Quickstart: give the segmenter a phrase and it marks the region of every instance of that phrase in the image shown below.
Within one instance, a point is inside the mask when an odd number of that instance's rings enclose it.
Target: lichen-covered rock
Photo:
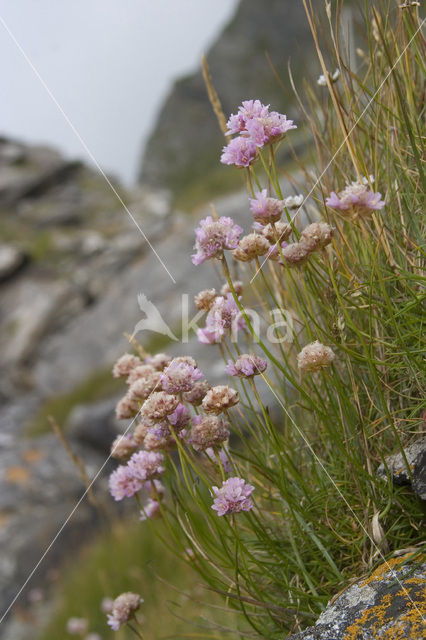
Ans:
[[[382,564],[367,578],[359,581],[347,589],[323,612],[315,625],[300,633],[288,636],[287,640],[418,640],[426,636],[426,565],[424,556],[422,563],[409,562],[410,554],[394,558]]]
[[[404,449],[405,455],[412,475],[412,479],[410,478],[403,455],[399,453],[389,457],[386,461],[386,463],[392,476],[393,483],[397,485],[411,484],[413,489],[418,496],[426,501],[426,436],[416,441]],[[379,476],[387,477],[385,464],[381,464],[377,472]]]

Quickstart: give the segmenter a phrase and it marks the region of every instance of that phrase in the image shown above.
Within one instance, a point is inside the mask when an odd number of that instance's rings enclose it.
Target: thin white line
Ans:
[[[376,543],[343,494],[338,487],[336,483],[329,473],[303,432],[299,427],[274,390],[262,372],[258,371],[284,411],[293,424],[299,434],[303,439],[313,456],[317,461],[328,478],[337,491],[340,496],[374,547],[386,566],[391,570],[392,568],[377,544]],[[404,591],[411,602],[419,613],[421,613],[416,604],[411,597],[409,593],[397,576],[395,576],[396,580]],[[423,615],[421,619],[425,619]]]
[[[316,181],[311,189],[289,222],[293,222],[306,201],[312,193],[330,166],[357,125],[388,78],[410,45],[412,41],[420,30],[426,20],[426,17],[420,25],[409,41],[406,46],[389,71],[378,88],[375,92],[358,118],[347,134],[327,165]],[[259,267],[249,283],[252,284],[257,275],[269,258],[269,254]],[[276,241],[275,246],[281,241],[281,237]]]
[[[135,218],[101,167],[72,122],[65,112],[52,92],[18,41],[2,17],[0,15],[0,21],[14,43],[54,103],[77,138],[96,167],[107,183],[114,194],[153,252],[175,285],[176,281],[153,246]]]
[[[45,558],[68,523],[80,505],[111,458],[111,453],[106,459],[86,489],[53,538],[34,567],[21,587],[5,611],[0,619],[0,625],[14,604]],[[137,418],[139,417],[142,406],[136,415],[125,430],[121,435],[123,439],[134,423]],[[150,395],[155,391],[159,383],[156,386]]]

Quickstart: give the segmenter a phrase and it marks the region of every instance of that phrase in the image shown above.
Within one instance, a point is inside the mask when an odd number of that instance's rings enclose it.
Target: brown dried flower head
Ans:
[[[239,396],[237,391],[227,385],[217,385],[219,386],[212,387],[206,394],[202,402],[202,406],[207,413],[213,413],[218,414],[225,411],[239,402]]]
[[[328,245],[331,241],[334,232],[334,228],[325,222],[317,222],[309,225],[302,231],[300,243],[304,246],[311,252],[321,249]]]
[[[118,435],[113,442],[111,448],[111,456],[112,458],[124,461],[128,459],[138,448],[138,444],[131,435],[126,435]]]
[[[274,226],[271,224],[266,225],[262,231],[262,233],[269,242],[271,244],[275,244],[278,240],[281,242],[286,241],[291,234],[292,233],[292,229],[290,224],[280,221],[276,222]]]
[[[154,370],[148,377],[140,378],[135,381],[129,388],[128,392],[128,396],[131,401],[138,401],[140,402],[148,398],[152,392],[156,389],[161,390],[161,386],[160,381],[161,373]]]
[[[302,243],[293,243],[288,245],[282,249],[282,255],[285,261],[285,264],[290,267],[298,267],[303,265],[307,260],[309,256],[310,252]]]
[[[145,362],[153,367],[158,371],[162,371],[171,361],[171,357],[166,354],[162,353],[157,354],[146,358]]]
[[[139,404],[134,398],[130,398],[128,393],[117,403],[115,411],[117,419],[128,419],[134,417],[137,413],[139,409]]]
[[[299,370],[304,373],[312,373],[330,365],[335,358],[335,354],[331,348],[322,344],[318,340],[305,346],[299,354],[298,353],[297,359]]]
[[[197,309],[205,311],[208,311],[211,307],[217,295],[216,290],[213,288],[210,289],[202,290],[194,297],[194,302]]]
[[[190,441],[191,444],[196,451],[202,451],[212,447],[216,447],[222,445],[229,437],[229,424],[222,416],[208,416],[204,417],[196,416],[193,420],[193,425],[191,430]]]
[[[241,295],[243,291],[243,282],[237,280],[233,282],[234,289],[237,295]],[[227,297],[227,294],[232,294],[232,292],[230,288],[228,283],[225,283],[222,287],[220,292],[221,296]]]
[[[117,378],[122,377],[127,377],[131,371],[133,369],[137,366],[142,364],[141,360],[136,356],[126,353],[118,359],[115,363],[113,367],[112,372],[113,377]]]
[[[238,260],[246,262],[253,260],[255,258],[266,254],[269,248],[269,243],[263,235],[255,233],[250,234],[245,236],[240,240],[237,248],[233,252],[233,256]]]
[[[133,384],[136,380],[147,377],[156,371],[156,370],[153,366],[145,364],[141,364],[141,365],[134,367],[130,372],[127,378],[126,383],[129,385]]]
[[[141,412],[143,416],[151,420],[156,421],[162,420],[164,419],[175,410],[179,402],[178,397],[162,391],[152,393],[143,405]]]
[[[177,364],[182,363],[187,364],[195,368],[197,368],[197,363],[195,359],[190,356],[178,356],[180,357],[173,358],[173,362]]]

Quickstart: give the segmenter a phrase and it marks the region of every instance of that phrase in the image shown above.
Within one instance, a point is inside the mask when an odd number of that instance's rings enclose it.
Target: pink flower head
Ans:
[[[170,423],[175,429],[175,430],[179,430],[185,427],[189,422],[191,417],[188,409],[184,404],[179,403],[173,413],[169,415],[167,419]]]
[[[148,480],[150,480],[164,473],[166,469],[162,466],[164,461],[164,456],[160,453],[142,450],[132,455],[127,466],[134,478],[139,479],[142,483]]]
[[[215,498],[211,508],[217,512],[219,516],[251,510],[254,507],[250,496],[254,489],[252,485],[246,484],[243,479],[236,477],[232,477],[224,481],[221,488],[214,486],[212,488]]]
[[[385,206],[385,202],[379,192],[374,192],[368,188],[368,185],[362,182],[353,182],[337,195],[334,191],[330,195],[326,200],[326,204],[330,207],[343,212],[347,212],[353,215],[369,215],[375,210],[380,210]]]
[[[265,225],[269,223],[275,222],[280,219],[281,216],[284,209],[284,201],[269,197],[268,197],[266,188],[262,190],[255,193],[255,198],[250,200],[250,208],[253,214],[254,220],[262,225]]]
[[[207,315],[205,329],[197,329],[197,335],[199,342],[206,344],[212,344],[221,342],[227,331],[243,329],[246,325],[244,319],[231,293],[224,296],[217,296],[210,310]]]
[[[237,114],[232,114],[228,121],[226,134],[238,134],[246,131],[246,123],[254,118],[263,118],[267,116],[269,112],[269,105],[265,106],[258,100],[248,100],[242,102],[242,104],[239,108]]]
[[[161,375],[161,379],[162,389],[168,393],[172,394],[176,394],[190,391],[195,383],[203,377],[201,370],[185,362],[177,362],[174,359]]]
[[[251,139],[244,136],[238,136],[230,141],[223,149],[222,154],[220,159],[223,164],[232,165],[239,167],[248,167],[253,163],[257,155],[257,144]]]
[[[234,364],[230,359],[226,368],[225,369],[226,373],[232,376],[245,377],[251,377],[263,373],[267,367],[267,361],[256,355],[248,354],[244,354],[238,357]]]
[[[112,374],[114,378],[123,377],[127,377],[133,368],[142,364],[141,360],[136,356],[126,353],[118,359],[115,363],[113,367]]]
[[[287,131],[296,128],[292,120],[287,120],[286,116],[274,111],[260,117],[256,117],[247,121],[246,124],[246,130],[249,137],[258,147],[262,147],[267,144],[277,141],[283,137]]]
[[[131,469],[129,469],[128,465],[120,465],[116,470],[112,472],[109,478],[109,489],[112,496],[116,501],[119,501],[126,497],[131,497],[137,493],[142,487],[142,479],[135,476]]]
[[[240,236],[244,230],[229,217],[220,216],[219,220],[213,220],[212,216],[208,216],[200,222],[200,226],[195,230],[196,240],[194,247],[196,253],[192,255],[192,260],[193,264],[198,265],[211,258],[221,258],[225,249],[236,249]]]

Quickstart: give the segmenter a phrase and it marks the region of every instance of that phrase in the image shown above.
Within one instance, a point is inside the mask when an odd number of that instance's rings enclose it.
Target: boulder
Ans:
[[[387,640],[395,639],[416,640],[426,637],[425,604],[426,564],[423,556],[423,563],[410,562],[410,553],[397,558],[393,558],[382,564],[367,579],[362,579],[348,588],[329,604],[318,620],[315,625],[299,633],[287,636],[287,640]]]
[[[404,458],[401,452],[390,456],[386,461],[386,466],[384,464],[380,465],[377,472],[379,476],[387,477],[386,467],[388,468],[392,478],[392,482],[397,485],[406,485],[411,484],[413,490],[421,499],[426,500],[426,436],[417,440],[405,448],[404,453],[410,469],[412,477],[409,475]]]

